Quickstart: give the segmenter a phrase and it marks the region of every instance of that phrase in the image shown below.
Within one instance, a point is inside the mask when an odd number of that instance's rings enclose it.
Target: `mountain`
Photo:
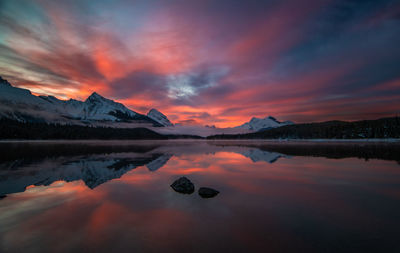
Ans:
[[[113,121],[134,119],[139,113],[130,110],[120,103],[114,102],[113,100],[107,99],[98,94],[94,92],[85,100],[82,112],[83,114],[79,116],[84,119],[93,120],[108,120]]]
[[[167,127],[168,126],[173,126],[173,125],[166,116],[157,110],[153,108],[148,112],[147,117],[151,118],[152,119],[162,125]]]
[[[60,100],[53,96],[35,96],[29,90],[20,88],[14,87],[6,80],[0,77],[0,118],[4,118],[11,119],[23,122],[35,122],[58,123],[93,125],[93,124],[122,122],[127,123],[146,123],[154,126],[161,127],[170,121],[164,115],[160,113],[164,118],[163,124],[145,115],[140,114],[129,109],[122,104],[106,98],[95,92],[88,97],[85,101],[80,101],[72,99],[68,100]],[[117,124],[110,124],[112,126]]]
[[[341,121],[331,121],[316,123],[310,123],[286,125],[246,134],[231,134],[208,136],[207,139],[355,139],[396,138],[400,138],[400,117],[393,117],[391,118],[385,118],[374,120],[366,120],[349,122]]]
[[[0,85],[11,86],[11,85],[8,81],[4,79],[0,76]]]
[[[253,117],[250,121],[245,123],[241,125],[234,128],[240,128],[253,131],[257,131],[264,130],[272,128],[281,127],[279,126],[290,125],[294,123],[290,121],[280,122],[273,117],[269,116],[264,118],[259,118]]]

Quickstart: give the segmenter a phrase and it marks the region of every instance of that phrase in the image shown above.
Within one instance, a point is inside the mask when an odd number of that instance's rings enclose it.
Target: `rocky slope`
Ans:
[[[151,118],[152,119],[162,125],[167,127],[168,126],[173,126],[173,125],[165,115],[160,112],[156,109],[153,108],[148,112],[147,117]]]

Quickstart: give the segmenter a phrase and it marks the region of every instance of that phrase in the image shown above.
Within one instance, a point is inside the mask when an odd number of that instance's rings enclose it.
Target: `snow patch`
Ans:
[[[271,116],[267,116],[269,117],[262,118],[258,118],[254,117],[248,122],[234,128],[239,128],[248,130],[253,131],[258,131],[266,129],[279,127],[281,126],[293,124],[293,122],[289,121],[281,122],[279,121],[275,118]]]

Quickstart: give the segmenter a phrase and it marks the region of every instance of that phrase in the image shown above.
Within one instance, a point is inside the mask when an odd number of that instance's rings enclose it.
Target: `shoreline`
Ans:
[[[230,143],[247,143],[251,142],[264,143],[278,143],[283,144],[310,143],[308,144],[317,143],[333,143],[331,144],[339,143],[383,143],[400,143],[400,139],[394,138],[388,138],[386,139],[177,139],[157,140],[151,139],[147,140],[143,139],[137,140],[129,140],[111,139],[107,140],[99,139],[81,139],[77,140],[65,139],[34,140],[26,139],[16,140],[10,139],[4,140],[0,140],[0,143],[83,143],[111,143],[115,144],[134,143],[143,143],[148,144],[160,142],[165,143],[171,142],[174,143],[195,142],[208,143],[206,142],[215,143],[221,143],[225,142]]]

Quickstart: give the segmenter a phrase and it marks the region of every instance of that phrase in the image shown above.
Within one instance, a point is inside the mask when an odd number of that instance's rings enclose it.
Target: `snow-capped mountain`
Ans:
[[[258,131],[266,129],[279,127],[281,126],[293,124],[293,122],[289,121],[281,122],[277,120],[273,117],[269,116],[264,118],[259,118],[253,117],[250,121],[245,123],[241,125],[234,128],[240,128],[253,131]]]
[[[164,126],[173,126],[173,125],[166,116],[157,110],[153,108],[148,112],[147,117],[148,117],[159,123]]]
[[[55,122],[60,123],[67,122],[70,124],[91,124],[101,122],[111,122],[146,123],[155,126],[165,126],[170,121],[162,114],[154,109],[159,114],[153,113],[155,119],[161,118],[163,121],[153,119],[145,115],[140,114],[129,109],[122,104],[103,97],[95,92],[84,101],[80,101],[72,99],[68,100],[60,100],[53,96],[35,96],[29,90],[20,88],[14,87],[6,80],[0,77],[0,118],[7,118],[27,122],[35,121],[48,122]]]
[[[127,119],[133,119],[139,114],[126,108],[123,104],[104,98],[95,92],[85,100],[83,109],[81,117],[84,119],[93,120],[106,120],[115,121]]]

